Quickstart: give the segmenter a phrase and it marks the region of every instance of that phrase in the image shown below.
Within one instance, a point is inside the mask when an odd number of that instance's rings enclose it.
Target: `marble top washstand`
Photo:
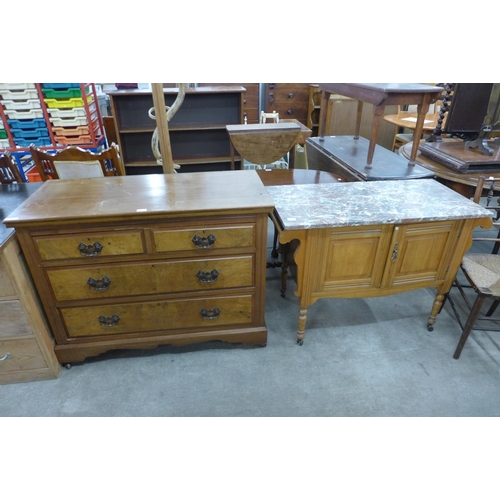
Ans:
[[[432,179],[415,180],[358,182],[323,184],[270,186],[266,188],[275,205],[275,214],[285,230],[307,229],[314,228],[408,223],[441,220],[468,219],[491,217],[491,213],[477,204],[436,181]]]

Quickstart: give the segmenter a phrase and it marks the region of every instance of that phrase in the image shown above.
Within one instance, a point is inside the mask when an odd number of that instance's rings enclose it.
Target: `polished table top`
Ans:
[[[367,102],[376,106],[384,104],[385,105],[396,103],[405,104],[418,104],[422,102],[424,94],[432,94],[431,101],[434,102],[444,89],[440,87],[422,84],[408,83],[320,83],[319,86],[322,91],[338,94]]]
[[[402,127],[413,130],[416,126],[418,113],[402,112],[398,114],[384,115],[383,120],[399,127]],[[423,126],[423,130],[428,132],[432,132],[436,128],[439,114],[427,114],[424,121]]]
[[[487,217],[491,219],[491,213],[470,200],[432,179],[414,180],[359,182],[281,186],[266,187],[275,205],[275,210],[284,230],[295,230],[330,227],[359,226],[386,224],[401,224],[442,220],[474,219]]]
[[[345,180],[341,177],[329,172],[317,170],[301,169],[262,169],[256,171],[265,186],[288,185],[311,184],[341,182]]]

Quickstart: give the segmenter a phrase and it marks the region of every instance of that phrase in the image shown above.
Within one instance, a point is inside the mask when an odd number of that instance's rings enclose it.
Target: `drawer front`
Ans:
[[[46,362],[35,338],[29,338],[25,339],[0,341],[0,366],[0,374],[16,371],[37,369],[47,367]]]
[[[1,320],[0,335],[0,341],[2,338],[15,337],[29,335],[33,333],[25,313],[19,301],[20,300],[9,300],[7,301],[0,301],[0,316]]]
[[[77,308],[61,308],[61,314],[66,326],[69,338],[78,338],[164,331],[189,328],[210,329],[233,325],[237,326],[249,325],[253,322],[254,310],[254,294],[227,297],[217,297],[183,300],[162,301]]]
[[[156,229],[153,234],[156,252],[174,252],[176,251],[220,249],[255,247],[255,228],[254,224],[230,227],[195,228],[180,230],[166,230]]]
[[[0,297],[12,297],[17,295],[15,290],[11,282],[3,261],[0,258]]]
[[[100,257],[126,255],[143,254],[145,251],[143,240],[142,231],[118,231],[106,233],[84,233],[77,235],[38,237],[35,238],[35,243],[43,261],[79,258],[80,259],[88,259],[94,257]]]
[[[97,299],[104,297],[115,297],[217,289],[254,286],[253,255],[231,258],[175,261],[120,265],[113,265],[98,267],[75,268],[60,270],[48,270],[47,274],[57,300]]]
[[[284,104],[288,102],[293,103],[293,102],[302,103],[308,103],[309,95],[309,89],[305,86],[294,87],[293,85],[288,87],[280,87],[276,88],[272,91],[272,96],[275,103]],[[270,98],[268,102],[271,102]],[[271,92],[269,95],[271,96]]]

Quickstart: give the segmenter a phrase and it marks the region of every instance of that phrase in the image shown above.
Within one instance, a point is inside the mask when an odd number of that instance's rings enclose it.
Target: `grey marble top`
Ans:
[[[374,225],[381,224],[422,222],[440,220],[465,219],[491,217],[491,213],[470,200],[432,179],[356,182],[325,184],[270,186],[266,187],[275,205],[275,212],[282,223],[285,230],[332,227]]]

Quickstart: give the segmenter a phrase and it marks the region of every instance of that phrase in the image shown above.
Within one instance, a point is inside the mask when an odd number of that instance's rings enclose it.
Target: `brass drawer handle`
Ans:
[[[274,102],[274,94],[275,93],[271,92],[269,94],[269,102],[272,103]]]
[[[218,319],[219,316],[221,312],[219,308],[215,308],[210,310],[204,308],[200,310],[200,312],[201,316],[205,319],[210,320]]]
[[[215,268],[211,271],[204,272],[200,269],[196,275],[201,283],[209,283],[214,282],[216,281],[219,274],[219,273]]]
[[[99,321],[102,326],[108,327],[112,327],[117,325],[120,319],[118,315],[115,314],[110,317],[103,316],[99,316]]]
[[[287,112],[288,115],[292,115],[293,114],[293,110],[292,109],[288,109]]]
[[[93,243],[95,244],[85,245],[84,243],[80,243],[77,248],[80,252],[82,256],[89,257],[99,256],[103,248],[103,245],[98,242]]]
[[[212,234],[211,234],[207,237],[201,237],[197,235],[193,237],[192,241],[197,248],[208,248],[212,247],[216,240],[216,237]]]
[[[90,277],[87,282],[87,283],[92,290],[99,291],[107,290],[111,284],[111,280],[107,277],[103,277],[102,279],[95,279],[91,277]]]
[[[2,362],[12,357],[11,356],[11,355],[8,351],[1,359],[0,357],[0,362]]]
[[[391,258],[391,261],[396,261],[398,258],[398,242],[395,243],[395,244]]]
[[[288,98],[293,98],[294,97],[294,93],[292,92],[291,91],[288,95]]]

